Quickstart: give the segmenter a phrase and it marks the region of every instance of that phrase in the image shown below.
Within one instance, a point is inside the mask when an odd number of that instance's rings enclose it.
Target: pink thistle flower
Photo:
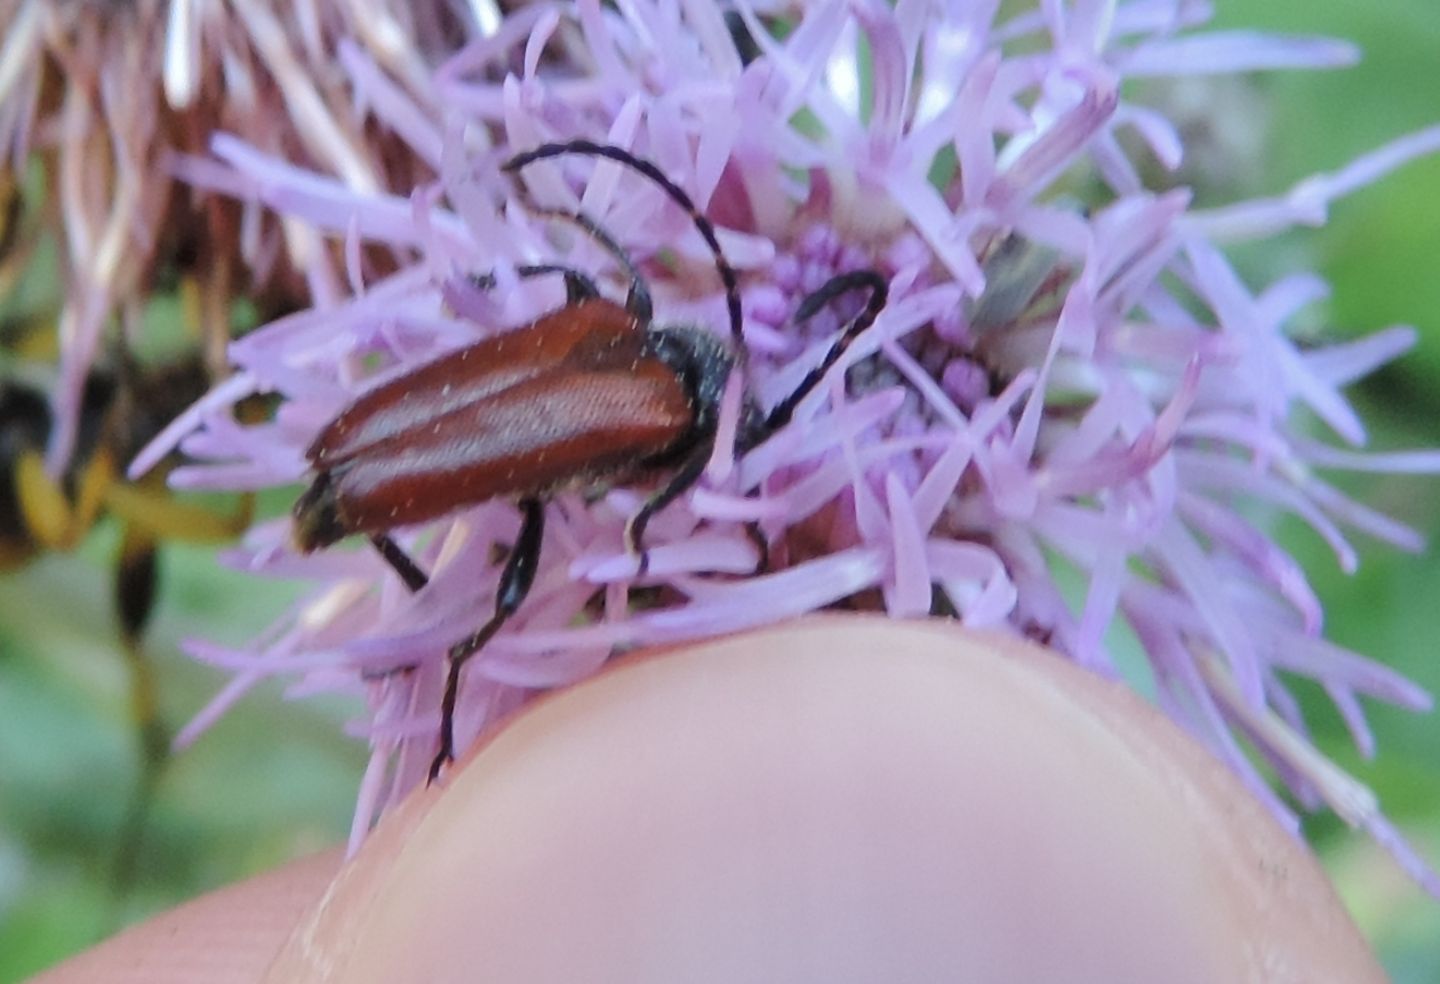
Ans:
[[[448,52],[475,33],[475,24],[456,18],[448,3],[219,3],[214,0],[141,0],[122,4],[0,0],[0,197],[19,194],[28,165],[41,169],[54,206],[24,218],[8,266],[17,269],[34,243],[49,235],[59,245],[61,365],[48,467],[61,472],[73,445],[81,389],[110,318],[117,317],[132,340],[141,334],[148,297],[177,272],[196,288],[188,297],[197,326],[205,330],[211,365],[222,370],[234,299],[249,296],[265,318],[302,305],[322,286],[302,280],[309,253],[325,246],[303,223],[274,219],[245,202],[202,194],[173,180],[171,155],[203,152],[216,130],[234,131],[256,146],[333,177],[360,194],[434,178],[439,152],[410,131],[402,143],[391,131],[407,129],[410,103],[424,95],[438,51]],[[382,75],[385,83],[368,89],[369,104],[356,101],[352,73]]]
[[[424,104],[433,114],[395,131],[441,151],[438,181],[376,193],[291,165],[232,135],[216,138],[211,159],[184,158],[184,177],[294,218],[345,246],[343,270],[323,251],[312,255],[311,279],[348,287],[231,345],[238,373],[179,420],[134,466],[140,472],[177,442],[197,462],[173,474],[182,487],[257,488],[300,480],[312,436],[362,390],[476,339],[531,320],[561,304],[557,284],[515,278],[518,264],[563,261],[624,286],[587,238],[557,238],[495,166],[511,153],[577,137],[619,145],[651,159],[702,206],[742,279],[749,390],[760,406],[774,406],[818,362],[848,311],[793,322],[799,300],[840,272],[874,268],[890,281],[890,304],[780,432],[741,456],[722,439],[702,481],[651,523],[649,571],[641,578],[621,536],[642,495],[629,488],[554,497],[541,567],[527,605],[467,667],[456,726],[461,746],[536,692],[582,680],[619,649],[731,632],[839,604],[913,616],[939,613],[1037,638],[1099,673],[1118,675],[1106,631],[1123,624],[1147,657],[1159,703],[1242,777],[1293,830],[1298,820],[1246,754],[1258,754],[1302,808],[1327,806],[1376,837],[1434,894],[1440,881],[1385,821],[1370,794],[1311,747],[1286,679],[1313,678],[1330,694],[1366,755],[1372,750],[1360,697],[1425,710],[1431,698],[1394,672],[1323,640],[1321,607],[1299,566],[1249,514],[1255,505],[1298,515],[1353,569],[1352,530],[1416,550],[1415,532],[1347,498],[1321,476],[1330,470],[1437,471],[1440,453],[1364,453],[1365,429],[1341,389],[1410,347],[1414,331],[1398,326],[1351,344],[1303,349],[1285,334],[1293,315],[1325,294],[1320,279],[1301,273],[1257,289],[1240,278],[1220,246],[1323,220],[1330,201],[1439,146],[1440,128],[1412,135],[1277,198],[1198,212],[1184,190],[1148,191],[1142,174],[1181,166],[1184,142],[1165,116],[1122,95],[1124,79],[1347,64],[1354,51],[1332,40],[1199,31],[1203,10],[1180,2],[1054,3],[999,21],[996,6],[827,2],[772,16],[740,4],[743,37],[709,4],[633,2],[616,11],[582,0],[573,7],[525,6],[439,69]],[[422,781],[434,747],[445,650],[493,607],[498,546],[512,544],[518,519],[510,503],[490,502],[397,536],[433,577],[412,595],[371,551],[296,555],[286,519],[259,527],[229,561],[263,576],[310,578],[321,586],[260,641],[236,651],[195,643],[195,654],[235,677],[189,733],[191,737],[258,680],[283,675],[298,693],[341,691],[366,697],[371,715],[358,729],[374,746],[354,830],[360,837],[377,809]],[[564,159],[525,169],[527,194],[547,205],[582,208],[636,256],[656,293],[657,321],[724,327],[724,301],[708,254],[686,219],[654,186],[611,164]],[[274,421],[242,429],[227,413],[236,400],[263,390],[284,398]],[[373,278],[355,258],[372,243],[403,257],[396,271]],[[757,523],[772,544],[771,569],[761,575],[744,524]],[[1316,415],[1340,446],[1308,434],[1300,410]],[[498,289],[481,292],[470,278],[493,270]]]

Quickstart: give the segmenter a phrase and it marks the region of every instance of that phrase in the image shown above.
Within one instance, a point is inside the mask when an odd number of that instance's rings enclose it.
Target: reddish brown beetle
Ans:
[[[563,275],[567,304],[529,324],[458,350],[366,392],[321,431],[307,452],[317,476],[294,508],[296,544],[306,553],[363,532],[412,591],[425,587],[428,577],[387,534],[390,529],[434,519],[495,497],[516,497],[523,521],[501,574],[494,613],[484,625],[449,649],[450,666],[442,708],[439,750],[430,770],[432,780],[453,756],[453,718],[462,668],[520,607],[532,585],[542,545],[545,498],[559,488],[664,477],[627,525],[626,542],[645,571],[644,532],[649,519],[697,481],[714,448],[720,400],[732,368],[744,352],[737,276],[719,246],[713,227],[684,192],[652,164],[614,146],[577,141],[540,146],[509,159],[501,168],[509,174],[539,160],[568,155],[603,157],[641,173],[685,209],[713,253],[726,295],[733,351],[702,327],[653,325],[651,294],[625,251],[585,213],[533,207],[535,213],[567,220],[583,228],[613,257],[630,281],[624,306],[604,298],[588,275],[558,264],[518,267],[518,276]],[[802,302],[795,315],[802,322],[839,294],[862,288],[870,292],[865,308],[847,324],[825,356],[788,397],[764,414],[747,400],[737,438],[737,451],[750,450],[790,420],[797,406],[885,305],[887,282],[872,270],[839,275]],[[492,274],[477,281],[493,287]]]

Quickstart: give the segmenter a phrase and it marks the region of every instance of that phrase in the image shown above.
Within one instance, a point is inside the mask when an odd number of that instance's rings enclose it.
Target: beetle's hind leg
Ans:
[[[443,767],[454,758],[454,719],[461,673],[466,662],[481,650],[523,603],[533,584],[540,556],[544,526],[544,505],[538,498],[525,498],[518,503],[523,519],[514,545],[507,559],[498,584],[494,615],[474,633],[449,649],[449,669],[442,704],[438,751],[430,769],[429,780],[434,782]]]

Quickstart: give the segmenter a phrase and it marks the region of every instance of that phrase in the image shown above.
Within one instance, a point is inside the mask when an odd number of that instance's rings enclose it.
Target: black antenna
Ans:
[[[746,354],[742,334],[742,316],[737,274],[722,251],[713,225],[699,210],[687,193],[662,172],[655,164],[618,147],[581,139],[560,143],[547,143],[515,155],[501,165],[501,171],[514,173],[534,162],[569,155],[598,157],[625,165],[658,185],[677,204],[684,209],[714,255],[717,271],[724,286],[732,337],[737,348],[737,357],[744,360]],[[634,281],[633,266],[611,237],[604,233],[593,219],[578,212],[539,209],[539,213],[568,218],[592,234],[608,251],[621,257],[623,265]]]

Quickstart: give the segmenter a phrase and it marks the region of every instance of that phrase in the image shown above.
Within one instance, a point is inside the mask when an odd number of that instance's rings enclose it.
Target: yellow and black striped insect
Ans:
[[[45,552],[70,550],[80,544],[97,523],[106,517],[120,526],[120,545],[114,561],[113,592],[121,645],[129,669],[131,712],[141,753],[140,789],[120,840],[119,870],[126,872],[131,864],[156,781],[168,751],[169,735],[159,716],[153,668],[143,652],[143,635],[156,599],[159,549],[164,540],[203,543],[230,541],[250,523],[249,498],[228,514],[178,499],[166,489],[163,468],[135,483],[125,479],[124,469],[131,457],[208,387],[210,379],[198,354],[155,367],[142,367],[120,352],[110,368],[91,371],[84,387],[75,454],[62,475],[54,478],[45,471],[44,454],[54,419],[48,397],[38,384],[0,377],[0,572],[18,569]]]

